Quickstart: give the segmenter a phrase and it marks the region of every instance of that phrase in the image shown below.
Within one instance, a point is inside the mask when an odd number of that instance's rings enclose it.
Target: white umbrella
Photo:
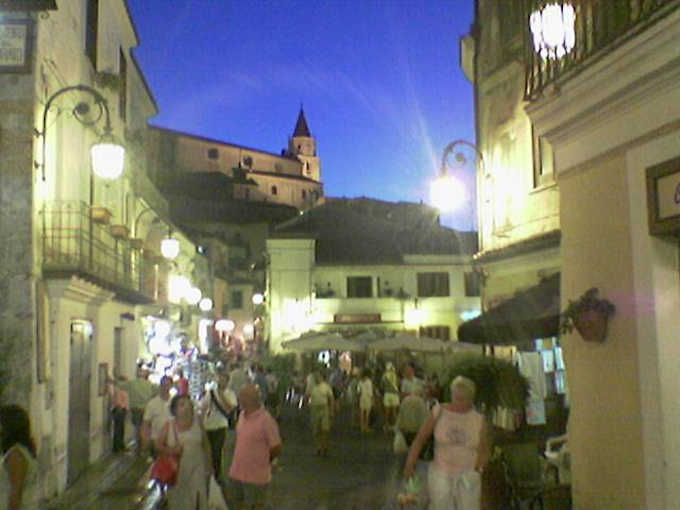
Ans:
[[[481,353],[481,346],[478,345],[454,341],[444,341],[426,336],[416,337],[415,335],[404,332],[399,332],[393,337],[378,340],[369,344],[369,348],[379,351],[385,351],[408,350],[420,352],[442,352],[447,350],[451,350],[455,352],[466,351]]]
[[[389,351],[408,350],[422,352],[441,352],[445,350],[448,344],[440,340],[433,338],[424,336],[420,337],[404,332],[399,332],[393,337],[387,337],[373,342],[369,344],[368,348],[378,351]]]
[[[298,338],[282,342],[282,347],[289,350],[306,351],[339,350],[340,351],[361,351],[365,348],[358,342],[344,338],[339,333],[320,333],[311,335],[303,336]]]

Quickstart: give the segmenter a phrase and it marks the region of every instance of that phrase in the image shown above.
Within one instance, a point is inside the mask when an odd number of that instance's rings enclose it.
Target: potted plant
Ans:
[[[97,206],[90,206],[90,213],[93,221],[97,223],[108,224],[112,215],[111,211],[105,207]]]
[[[562,312],[561,317],[560,329],[561,333],[570,333],[575,328],[585,341],[600,342],[604,341],[606,335],[608,318],[615,313],[615,305],[606,299],[602,299],[598,298],[599,289],[595,288],[590,288],[580,297],[576,300],[570,300],[566,309]]]
[[[129,230],[127,226],[123,225],[110,225],[110,230],[113,237],[117,239],[127,239],[129,234]]]

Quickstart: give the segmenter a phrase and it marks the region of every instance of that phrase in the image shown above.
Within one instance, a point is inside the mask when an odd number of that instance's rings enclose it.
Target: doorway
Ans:
[[[93,331],[93,326],[91,322],[86,320],[72,320],[70,330],[70,362],[69,395],[68,455],[67,482],[70,486],[88,467],[90,455],[90,397],[91,375],[91,358]]]

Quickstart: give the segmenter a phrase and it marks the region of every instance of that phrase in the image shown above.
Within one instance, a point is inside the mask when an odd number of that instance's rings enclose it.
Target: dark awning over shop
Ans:
[[[510,345],[558,335],[560,307],[560,274],[558,273],[543,280],[537,285],[519,293],[513,297],[492,308],[476,318],[465,322],[458,327],[458,340],[465,342],[498,345]]]

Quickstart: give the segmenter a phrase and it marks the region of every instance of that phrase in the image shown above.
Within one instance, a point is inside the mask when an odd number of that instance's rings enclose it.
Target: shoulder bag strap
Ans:
[[[211,390],[210,392],[212,404],[213,402],[217,408],[222,415],[223,415],[225,419],[229,419],[229,413],[226,412],[220,404],[216,397],[215,398],[214,390]]]

